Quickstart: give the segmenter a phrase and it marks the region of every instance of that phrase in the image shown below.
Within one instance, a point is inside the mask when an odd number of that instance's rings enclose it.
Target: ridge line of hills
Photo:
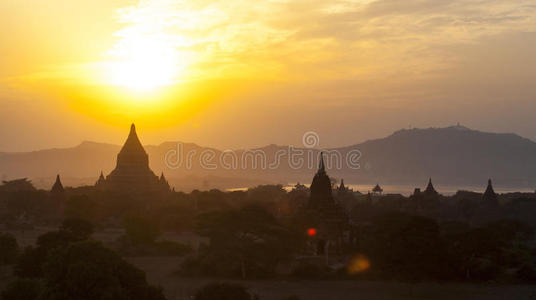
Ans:
[[[536,143],[513,133],[491,133],[474,130],[461,126],[452,126],[443,128],[411,129],[401,129],[384,138],[374,139],[347,146],[326,149],[330,151],[336,150],[344,158],[350,151],[360,150],[359,169],[350,168],[343,163],[341,168],[328,168],[329,175],[336,178],[344,178],[347,183],[363,184],[420,185],[430,177],[440,184],[465,186],[472,185],[483,185],[489,177],[499,185],[533,190],[536,185]],[[221,156],[222,150],[200,146],[194,143],[187,143],[168,141],[157,145],[144,145],[145,149],[149,155],[151,168],[157,173],[164,172],[170,183],[179,190],[244,187],[265,183],[278,183],[309,182],[314,174],[317,164],[311,163],[301,168],[293,168],[283,162],[276,168],[272,169],[247,166],[230,169],[222,168],[222,164],[216,160],[217,169],[211,170],[203,168],[198,160],[199,152],[210,150]],[[57,174],[61,174],[65,184],[73,186],[91,184],[96,180],[101,170],[106,174],[112,170],[115,165],[116,156],[121,146],[112,144],[85,141],[74,147],[47,149],[28,152],[0,152],[0,175],[3,180],[28,177],[39,187],[48,188]],[[193,150],[197,153],[190,168],[181,167],[169,168],[164,161],[166,152],[177,149],[177,143],[182,143],[183,154]],[[265,153],[268,163],[274,159],[277,151],[288,147],[271,144],[258,148],[233,150],[239,154],[247,150],[261,150]],[[318,157],[318,151],[298,147],[294,149],[312,151],[314,157]]]

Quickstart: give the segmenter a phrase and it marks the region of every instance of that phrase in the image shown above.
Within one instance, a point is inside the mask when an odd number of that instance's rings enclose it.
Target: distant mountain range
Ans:
[[[324,150],[329,175],[337,179],[344,178],[346,183],[361,184],[415,185],[421,187],[430,176],[437,183],[445,185],[484,185],[488,178],[493,178],[498,185],[532,189],[536,186],[536,143],[515,134],[502,134],[477,131],[461,126],[454,126],[446,128],[406,129],[397,131],[387,137],[345,147]],[[272,145],[250,150],[223,151],[199,146],[192,143],[166,142],[157,146],[149,145],[144,147],[149,155],[151,168],[157,173],[163,172],[173,186],[180,190],[247,187],[264,183],[310,183],[318,164],[319,150]],[[93,142],[84,142],[74,148],[52,149],[21,153],[0,153],[0,175],[4,180],[25,177],[30,178],[37,187],[48,188],[52,185],[55,175],[59,173],[67,187],[94,183],[102,170],[106,176],[113,168],[120,146]],[[347,160],[358,156],[359,160],[349,164]],[[257,167],[253,167],[253,161],[257,161]]]

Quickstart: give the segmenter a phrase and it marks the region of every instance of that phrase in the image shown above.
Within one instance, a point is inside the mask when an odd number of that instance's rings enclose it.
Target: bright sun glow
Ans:
[[[174,48],[172,44],[168,42],[163,38],[148,37],[140,34],[135,34],[120,41],[110,53],[119,59],[108,63],[108,71],[110,83],[114,85],[123,86],[130,89],[146,91],[165,85],[170,85],[176,82],[177,77],[182,71],[179,54]]]

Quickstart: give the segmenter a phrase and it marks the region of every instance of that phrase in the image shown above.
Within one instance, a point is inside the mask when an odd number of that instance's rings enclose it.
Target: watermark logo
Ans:
[[[327,169],[360,169],[361,152],[357,149],[318,149],[320,142],[320,138],[317,132],[311,131],[306,131],[302,137],[302,147],[297,147],[291,146],[285,147],[242,150],[227,150],[221,151],[213,149],[205,149],[201,151],[195,148],[191,149],[186,149],[183,143],[177,143],[176,147],[167,151],[164,156],[164,163],[168,169],[175,169],[184,168],[189,170],[195,168],[201,168],[207,170],[214,170],[218,169],[231,170],[273,170],[281,168],[286,168],[294,170],[303,169],[314,169],[318,167],[321,153],[323,157],[325,165]]]
[[[320,143],[320,139],[318,134],[316,132],[312,131],[308,131],[307,133],[306,131],[302,137],[302,142],[304,147],[309,149],[317,147]]]

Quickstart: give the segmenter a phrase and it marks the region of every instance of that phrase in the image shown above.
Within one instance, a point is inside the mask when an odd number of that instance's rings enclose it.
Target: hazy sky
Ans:
[[[135,121],[143,142],[155,144],[168,140],[180,140],[221,148],[261,146],[272,143],[300,145],[304,131],[317,131],[323,147],[346,145],[387,135],[400,128],[446,126],[459,122],[474,129],[498,132],[512,132],[536,140],[536,58],[536,2],[532,0],[331,0],[220,0],[156,0],[136,1],[114,0],[0,0],[0,151],[24,151],[44,148],[73,146],[85,140],[122,144],[131,122]]]

